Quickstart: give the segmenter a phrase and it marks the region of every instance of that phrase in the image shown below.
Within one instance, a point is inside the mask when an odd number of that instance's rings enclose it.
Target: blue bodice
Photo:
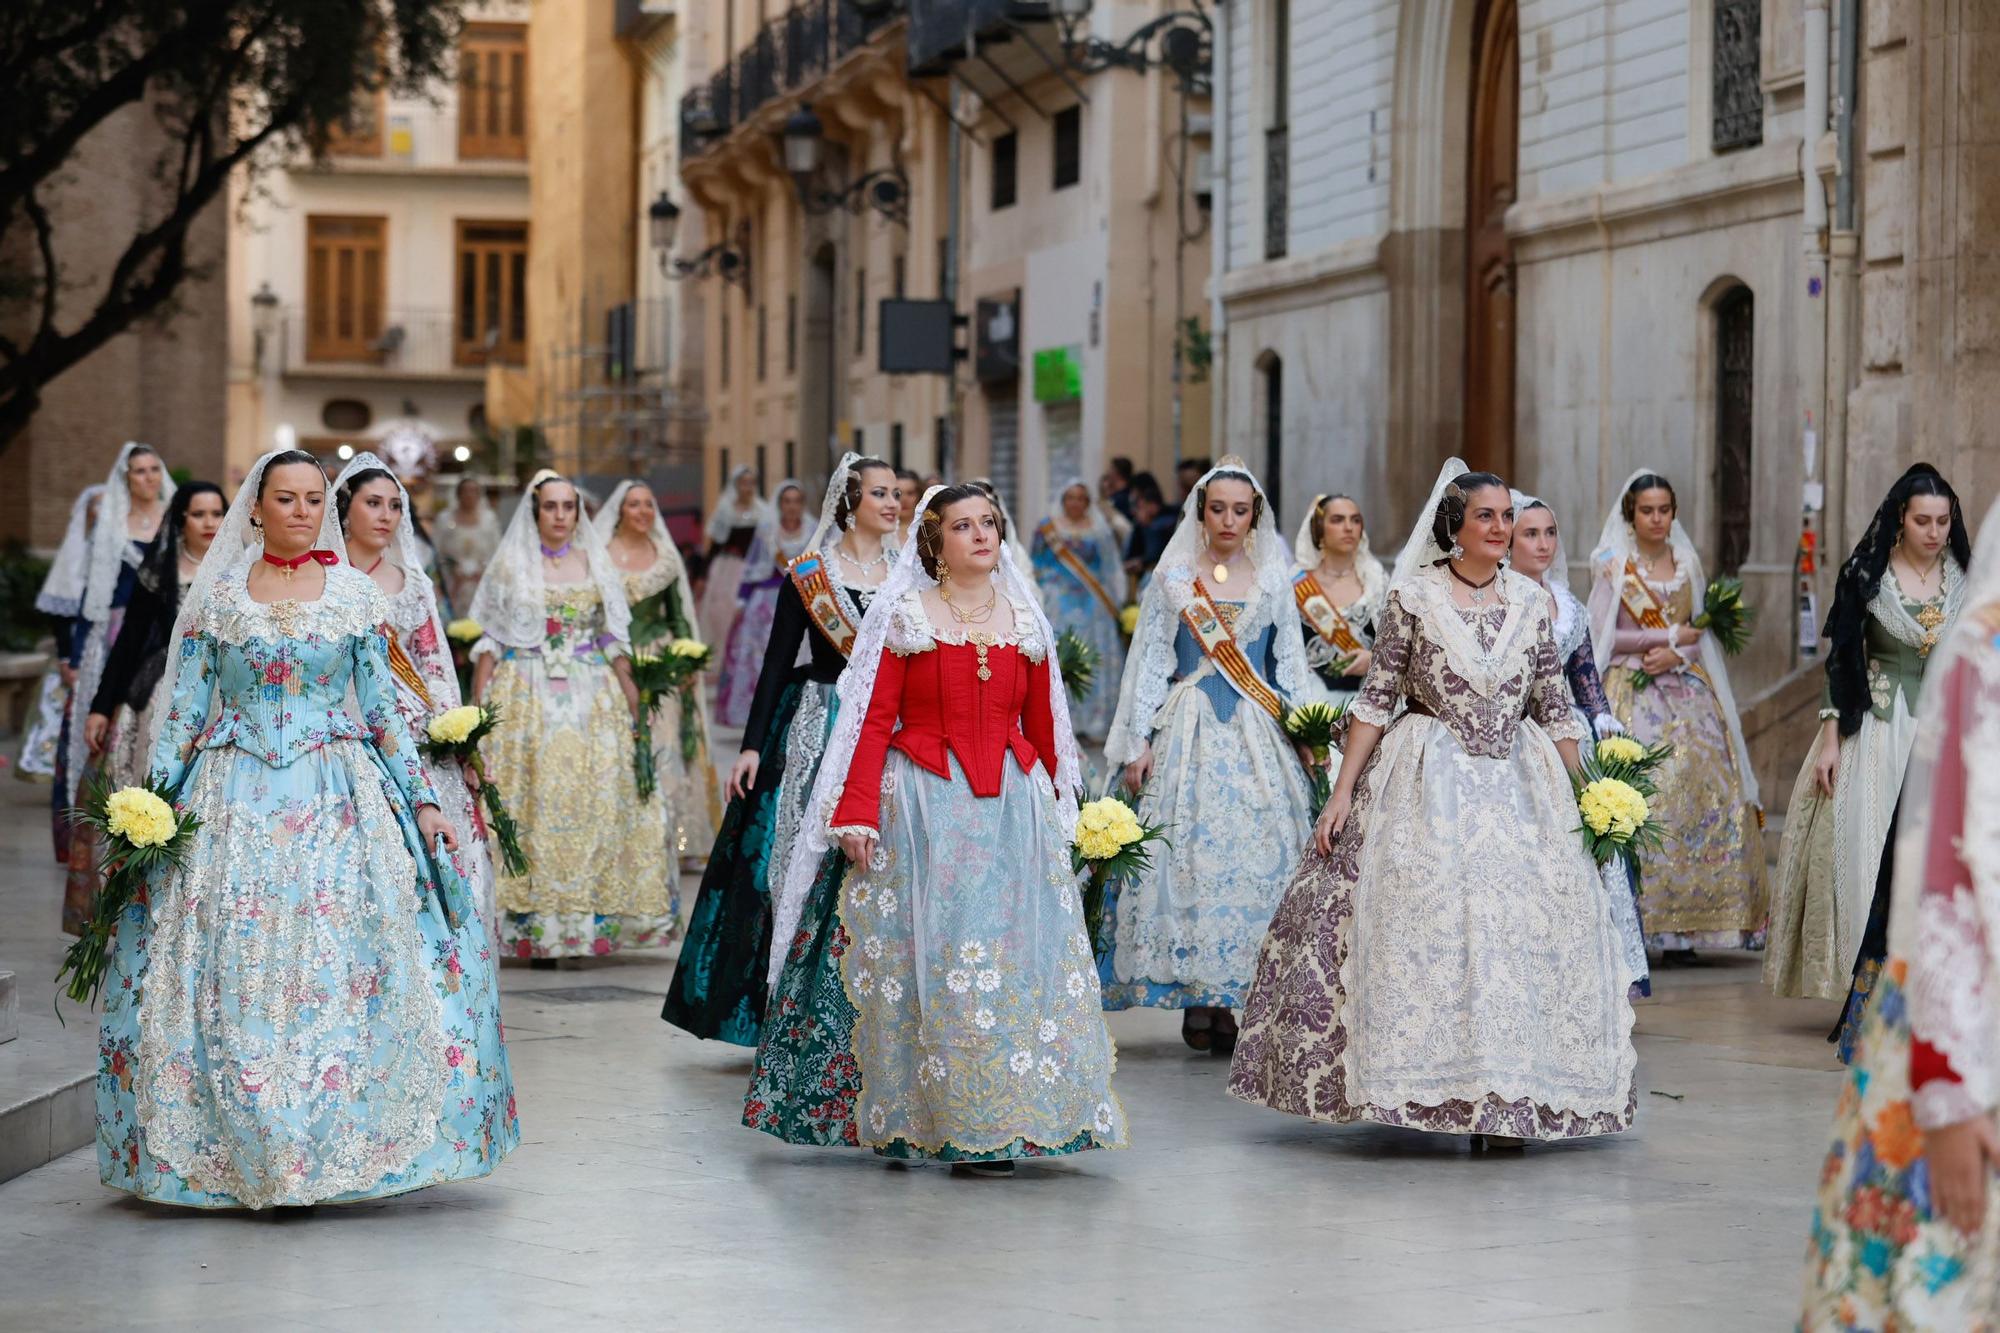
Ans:
[[[327,569],[325,591],[317,601],[263,605],[249,599],[243,572],[227,575],[193,616],[181,639],[171,703],[152,757],[152,775],[178,787],[197,753],[233,748],[275,767],[284,767],[337,741],[368,741],[410,805],[438,804],[413,738],[398,711],[384,628],[388,618],[387,600],[371,580],[346,566]]]
[[[1245,656],[1262,678],[1276,689],[1277,671],[1274,626],[1268,624],[1250,638],[1237,640]],[[1195,685],[1208,697],[1217,718],[1224,722],[1230,721],[1243,698],[1219,671],[1212,671]],[[1174,681],[1190,677],[1206,659],[1200,644],[1185,623],[1178,623],[1175,638],[1176,663]]]

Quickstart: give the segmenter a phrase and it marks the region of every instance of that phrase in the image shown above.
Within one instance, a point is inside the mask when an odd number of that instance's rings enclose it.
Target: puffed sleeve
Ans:
[[[174,672],[172,692],[150,760],[149,783],[179,791],[206,725],[213,696],[217,657],[217,644],[198,617],[184,632],[169,668]]]
[[[904,655],[884,649],[856,749],[844,782],[842,794],[830,822],[835,831],[855,829],[880,830],[880,786],[890,738],[898,720],[908,660]]]
[[[1397,702],[1404,692],[1405,677],[1410,663],[1417,628],[1414,615],[1405,610],[1398,594],[1391,593],[1385,607],[1370,667],[1348,711],[1355,720],[1385,728],[1392,719]]]
[[[395,682],[389,665],[388,644],[389,627],[385,625],[373,631],[352,636],[353,680],[362,723],[395,782],[413,809],[422,805],[441,806],[440,800],[431,783],[414,738],[396,704]]]

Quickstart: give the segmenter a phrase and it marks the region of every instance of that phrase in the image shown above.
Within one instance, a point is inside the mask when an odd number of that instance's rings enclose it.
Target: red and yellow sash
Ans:
[[[1345,654],[1352,655],[1363,651],[1363,647],[1342,614],[1325,593],[1312,570],[1300,570],[1293,577],[1293,591],[1300,614],[1321,638]]]
[[[1204,653],[1224,678],[1246,699],[1260,707],[1282,725],[1286,709],[1281,699],[1253,668],[1201,580],[1197,577],[1193,584],[1193,597],[1180,615]]]
[[[1620,589],[1620,598],[1626,610],[1643,629],[1667,629],[1666,607],[1640,575],[1636,563],[1628,558],[1624,564]]]
[[[849,655],[858,633],[857,629],[831,582],[824,559],[816,551],[806,551],[790,562],[788,574],[806,609],[809,619],[833,647],[844,657]]]
[[[1055,526],[1053,519],[1046,519],[1039,525],[1038,533],[1057,561],[1086,587],[1115,621],[1119,618],[1121,609],[1098,579]]]
[[[392,627],[385,624],[381,630],[386,640],[388,661],[392,674],[410,688],[422,702],[426,711],[434,710],[435,704],[422,676],[399,641]]]

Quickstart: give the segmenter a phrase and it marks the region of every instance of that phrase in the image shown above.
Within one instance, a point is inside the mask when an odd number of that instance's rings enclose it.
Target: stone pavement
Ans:
[[[1840,1078],[1823,1036],[1833,1005],[1767,999],[1754,957],[1718,954],[1706,965],[1666,973],[1639,1012],[1640,1102],[1636,1128],[1613,1139],[1481,1156],[1457,1138],[1303,1123],[1226,1098],[1223,1063],[1182,1047],[1176,1016],[1158,1011],[1113,1016],[1133,1147],[1030,1168],[1010,1182],[952,1179],[942,1168],[893,1168],[861,1154],[789,1148],[736,1124],[750,1054],[689,1039],[656,1017],[670,965],[619,958],[570,973],[507,968],[505,1011],[525,1142],[491,1179],[302,1216],[191,1213],[143,1205],[100,1186],[88,1147],[0,1185],[0,1329],[403,1329],[458,1324],[485,1329],[1048,1329],[1087,1326],[1406,1330],[1770,1330],[1793,1322],[1812,1196]],[[0,966],[21,973],[23,1041],[0,1046],[0,1079],[13,1046],[78,1078],[91,1073],[90,1024],[48,1017],[58,884],[31,789],[8,780],[0,797]]]

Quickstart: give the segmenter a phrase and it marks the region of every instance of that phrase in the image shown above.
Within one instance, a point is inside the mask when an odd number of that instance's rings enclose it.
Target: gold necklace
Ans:
[[[941,599],[956,622],[961,625],[982,624],[989,622],[997,605],[998,587],[992,587],[990,599],[982,606],[967,610],[960,607],[952,596],[949,582],[942,582],[939,589]]]

